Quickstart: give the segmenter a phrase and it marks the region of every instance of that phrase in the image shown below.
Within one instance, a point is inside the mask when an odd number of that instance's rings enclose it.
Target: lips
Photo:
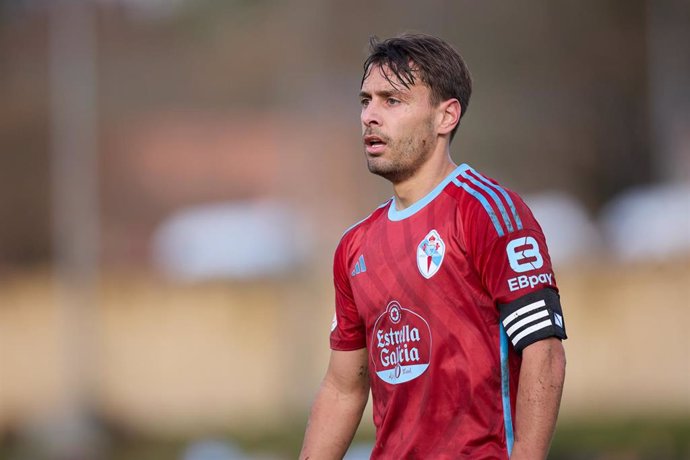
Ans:
[[[387,144],[385,139],[377,135],[370,134],[364,136],[363,140],[365,147],[366,152],[370,154],[377,154],[382,153],[385,148]]]

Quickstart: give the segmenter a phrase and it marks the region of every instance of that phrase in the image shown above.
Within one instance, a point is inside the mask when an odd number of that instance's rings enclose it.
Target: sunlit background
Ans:
[[[567,383],[551,459],[690,459],[690,4],[685,0],[496,1],[232,0],[0,0],[0,458],[11,460],[57,459],[186,460],[288,459],[297,457],[308,410],[328,361],[328,332],[333,312],[331,266],[333,251],[343,231],[391,195],[389,183],[366,172],[361,143],[357,94],[369,35],[388,37],[408,30],[441,35],[460,50],[472,71],[475,91],[452,150],[455,161],[468,163],[523,195],[544,227],[556,269],[569,332]],[[367,459],[374,433],[368,411],[347,459]]]

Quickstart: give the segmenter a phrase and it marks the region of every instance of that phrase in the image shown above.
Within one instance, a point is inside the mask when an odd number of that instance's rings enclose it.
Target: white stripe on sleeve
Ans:
[[[519,321],[510,327],[506,332],[510,337],[518,329],[526,324],[531,322],[549,315],[548,310],[542,310]]]
[[[517,345],[521,339],[530,334],[541,329],[551,326],[552,324],[551,319],[546,320],[541,322],[527,328],[515,336],[512,340],[514,346],[518,346]]]
[[[506,317],[503,321],[504,327],[507,327],[509,323],[510,323],[517,318],[522,315],[528,312],[544,306],[546,305],[544,300],[539,300],[539,301],[529,304],[517,310],[511,314]]]

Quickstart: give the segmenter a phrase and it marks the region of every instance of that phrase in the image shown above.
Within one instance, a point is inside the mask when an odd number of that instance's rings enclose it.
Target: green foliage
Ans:
[[[675,420],[632,419],[628,420],[583,420],[575,422],[565,422],[559,425],[553,444],[550,458],[564,460],[586,459],[601,460],[615,459],[638,460],[675,460],[690,459],[690,419],[684,418]]]
[[[638,419],[625,420],[589,420],[569,421],[560,423],[553,443],[549,460],[690,460],[690,418],[671,420]],[[212,437],[218,440],[226,440],[239,447],[250,455],[275,458],[296,458],[301,444],[305,421],[302,417],[297,418],[281,430],[263,430],[256,428],[240,432],[227,433]],[[179,458],[192,439],[176,438],[160,438],[129,434],[125,437],[115,435],[110,443],[111,447],[103,458],[107,460],[151,460]],[[22,458],[20,446],[5,443],[0,444],[0,460]],[[358,432],[354,442],[373,442],[373,433],[366,428]]]

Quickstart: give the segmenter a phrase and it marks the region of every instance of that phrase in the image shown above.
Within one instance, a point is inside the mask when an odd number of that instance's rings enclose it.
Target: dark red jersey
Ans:
[[[330,339],[332,350],[368,349],[376,440],[372,458],[401,459],[507,459],[512,445],[512,423],[522,349],[537,340],[552,336],[566,338],[554,275],[543,232],[520,196],[462,164],[422,200],[399,212],[393,198],[346,232],[336,250],[334,264],[336,314]]]

